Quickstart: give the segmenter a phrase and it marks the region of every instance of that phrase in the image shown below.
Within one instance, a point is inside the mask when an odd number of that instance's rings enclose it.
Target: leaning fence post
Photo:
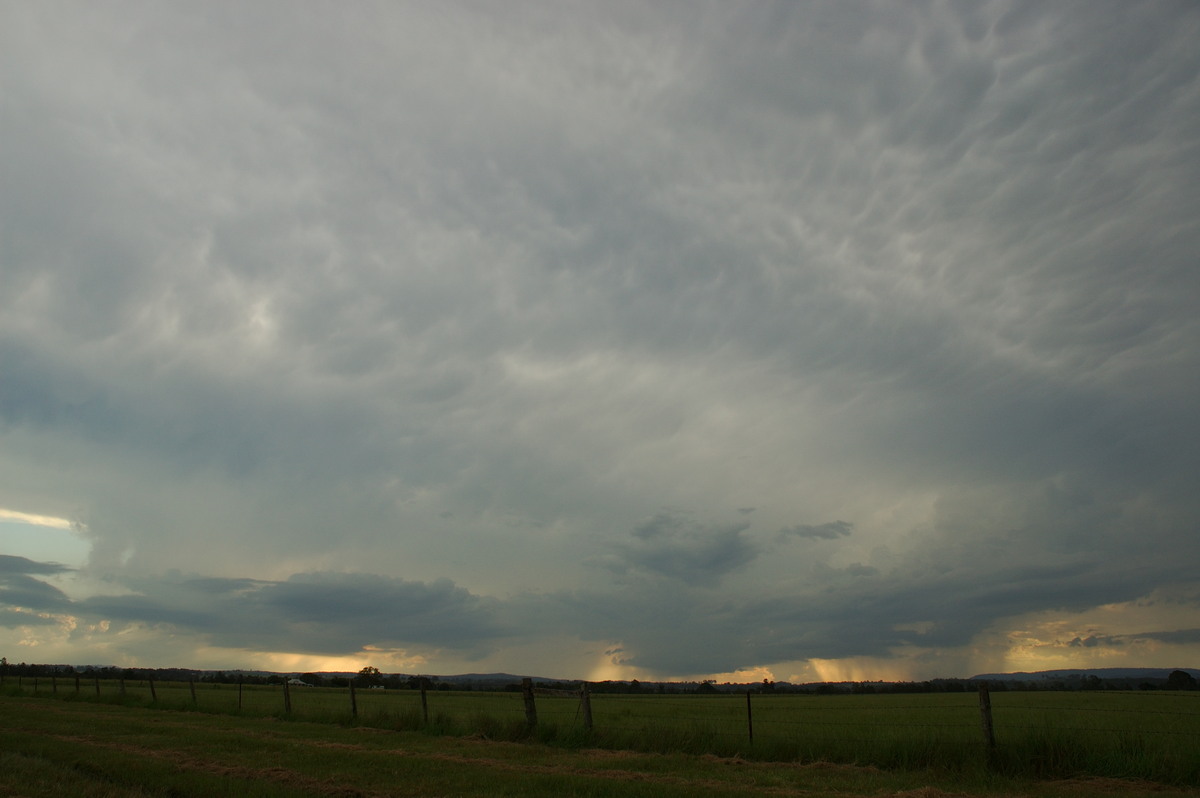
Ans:
[[[239,675],[238,690],[238,708],[240,711],[243,707],[243,677]]]
[[[982,730],[986,747],[989,751],[993,751],[996,746],[990,697],[988,686],[986,682],[979,683],[979,701],[980,705]]]
[[[752,745],[754,736],[753,729],[752,711],[751,700],[751,690],[746,690],[746,702],[747,716],[749,741]]]
[[[524,701],[527,727],[531,730],[537,726],[537,716],[532,681],[529,677],[522,678],[522,690]]]
[[[148,675],[148,683],[152,699],[152,702],[157,703],[157,696],[153,677]]]
[[[80,677],[77,675],[75,675],[75,692],[77,695],[80,691]]]
[[[95,691],[96,695],[100,695],[100,684],[99,675],[94,676],[94,681]]]
[[[593,731],[593,722],[589,688],[587,681],[582,683],[581,692],[581,701],[583,716],[583,721],[584,729],[588,732]]]
[[[428,680],[424,677],[420,677],[419,681],[420,687],[420,696],[422,712],[423,725],[428,726],[429,722],[429,718],[427,696],[427,686]]]
[[[289,680],[285,678],[283,684],[284,706],[285,713],[290,714],[292,711],[291,698],[290,700]]]
[[[56,675],[52,674],[52,693],[56,695],[57,693],[57,682]]]
[[[189,684],[193,705],[197,705],[197,698],[195,684],[194,679],[189,679]]]
[[[358,712],[355,688],[353,678],[348,681],[349,687],[349,692],[352,718],[358,718]]]

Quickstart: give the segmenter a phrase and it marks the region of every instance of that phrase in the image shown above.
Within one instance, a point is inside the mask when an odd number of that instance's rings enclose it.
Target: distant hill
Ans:
[[[1060,669],[1032,672],[990,673],[975,675],[970,680],[987,681],[1019,681],[1023,682],[1067,679],[1071,677],[1082,677],[1095,676],[1102,679],[1167,679],[1170,673],[1176,670],[1184,671],[1195,677],[1200,678],[1200,669],[1188,668],[1095,668],[1091,669]]]
[[[976,689],[976,682],[1010,683],[1019,690],[1142,689],[1164,689],[1170,685],[1171,672],[1182,671],[1200,683],[1200,668],[1142,668],[1100,668],[1056,669],[1031,672],[983,673],[967,678],[939,678],[915,682],[889,682],[881,681],[792,683],[781,681],[718,684],[711,680],[674,682],[608,680],[590,683],[592,692],[666,693],[757,692],[959,692]],[[249,683],[268,683],[286,677],[316,677],[315,684],[329,683],[344,686],[359,673],[346,671],[325,671],[306,674],[237,669],[216,671],[175,668],[120,668],[116,666],[79,666],[4,663],[0,668],[0,675],[23,676],[83,674],[100,678],[133,678],[184,681],[195,679],[222,682],[245,680]],[[423,676],[440,689],[500,691],[513,688],[525,678],[530,678],[541,686],[562,689],[578,689],[581,680],[517,675],[503,672],[439,675],[427,672],[423,674],[380,673],[386,687],[415,687],[414,677]],[[1197,689],[1195,684],[1177,685],[1173,689]]]

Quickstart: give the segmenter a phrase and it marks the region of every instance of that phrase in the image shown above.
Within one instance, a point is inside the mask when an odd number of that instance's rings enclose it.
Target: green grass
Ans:
[[[991,777],[1047,779],[1101,777],[1141,779],[1176,785],[1200,785],[1200,694],[1159,692],[992,693],[997,749],[990,751],[984,746],[977,695],[967,693],[916,695],[753,695],[753,742],[749,736],[745,695],[592,696],[593,731],[585,730],[578,698],[538,697],[538,728],[529,731],[519,693],[428,692],[428,724],[417,691],[356,691],[358,717],[352,717],[349,691],[344,688],[291,688],[291,713],[284,713],[283,689],[278,686],[245,686],[239,695],[238,685],[196,684],[195,702],[187,683],[156,683],[156,702],[145,682],[101,683],[100,696],[86,680],[78,692],[60,682],[56,696],[40,683],[37,696],[69,702],[196,712],[227,717],[264,718],[498,741],[532,741],[568,749],[593,748],[663,754],[708,755],[762,762],[833,762],[899,772],[933,770],[979,781]],[[27,680],[23,695],[33,693]],[[4,690],[16,692],[10,680]]]
[[[1032,798],[1076,798],[1096,794],[1140,798],[1198,798],[1200,790],[1127,780],[1037,781],[984,771],[968,773],[925,768],[891,771],[868,766],[813,763],[754,762],[739,758],[573,748],[396,731],[211,712],[170,712],[116,703],[5,695],[0,699],[0,795],[124,798],[128,796],[505,796],[651,796],[664,798],[705,796],[882,796],[1028,796]]]

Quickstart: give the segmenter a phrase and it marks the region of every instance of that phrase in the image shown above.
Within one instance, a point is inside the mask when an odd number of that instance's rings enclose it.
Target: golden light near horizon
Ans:
[[[620,661],[622,646],[619,642],[607,647],[596,659],[594,666],[585,671],[585,679],[590,682],[617,681],[628,681],[636,678],[640,678],[638,669]]]
[[[774,670],[766,665],[727,672],[707,674],[700,677],[689,677],[686,681],[699,681],[709,680],[719,683],[741,684],[746,683],[760,683],[764,681],[777,681]],[[685,681],[679,678],[673,678],[669,681]]]
[[[816,681],[824,682],[913,681],[912,670],[893,660],[875,657],[854,657],[839,659],[811,659],[810,663],[816,676]]]
[[[389,652],[365,650],[356,654],[340,656],[329,656],[283,652],[259,652],[227,651],[224,656],[227,661],[252,663],[248,665],[236,665],[229,668],[261,670],[285,673],[300,672],[357,672],[366,667],[374,667],[385,673],[419,673],[428,662],[423,656],[408,656],[400,652]],[[223,658],[214,649],[206,657],[213,660]]]
[[[1187,599],[1188,590],[1167,586],[1133,601],[1112,603],[1077,612],[1052,611],[1033,613],[997,625],[976,638],[977,645],[1000,652],[1001,671],[1032,671],[1078,668],[1126,667],[1132,665],[1172,668],[1185,666],[1200,658],[1200,634],[1182,638],[1175,632],[1164,634],[1166,630],[1195,629],[1195,609]]]

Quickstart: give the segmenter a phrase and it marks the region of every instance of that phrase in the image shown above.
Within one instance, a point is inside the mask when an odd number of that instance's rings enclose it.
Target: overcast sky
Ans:
[[[0,652],[13,662],[444,673],[502,671],[568,678],[911,679],[1061,667],[1198,665],[1200,650],[1200,7],[1195,2],[418,2],[40,3],[0,0]]]

